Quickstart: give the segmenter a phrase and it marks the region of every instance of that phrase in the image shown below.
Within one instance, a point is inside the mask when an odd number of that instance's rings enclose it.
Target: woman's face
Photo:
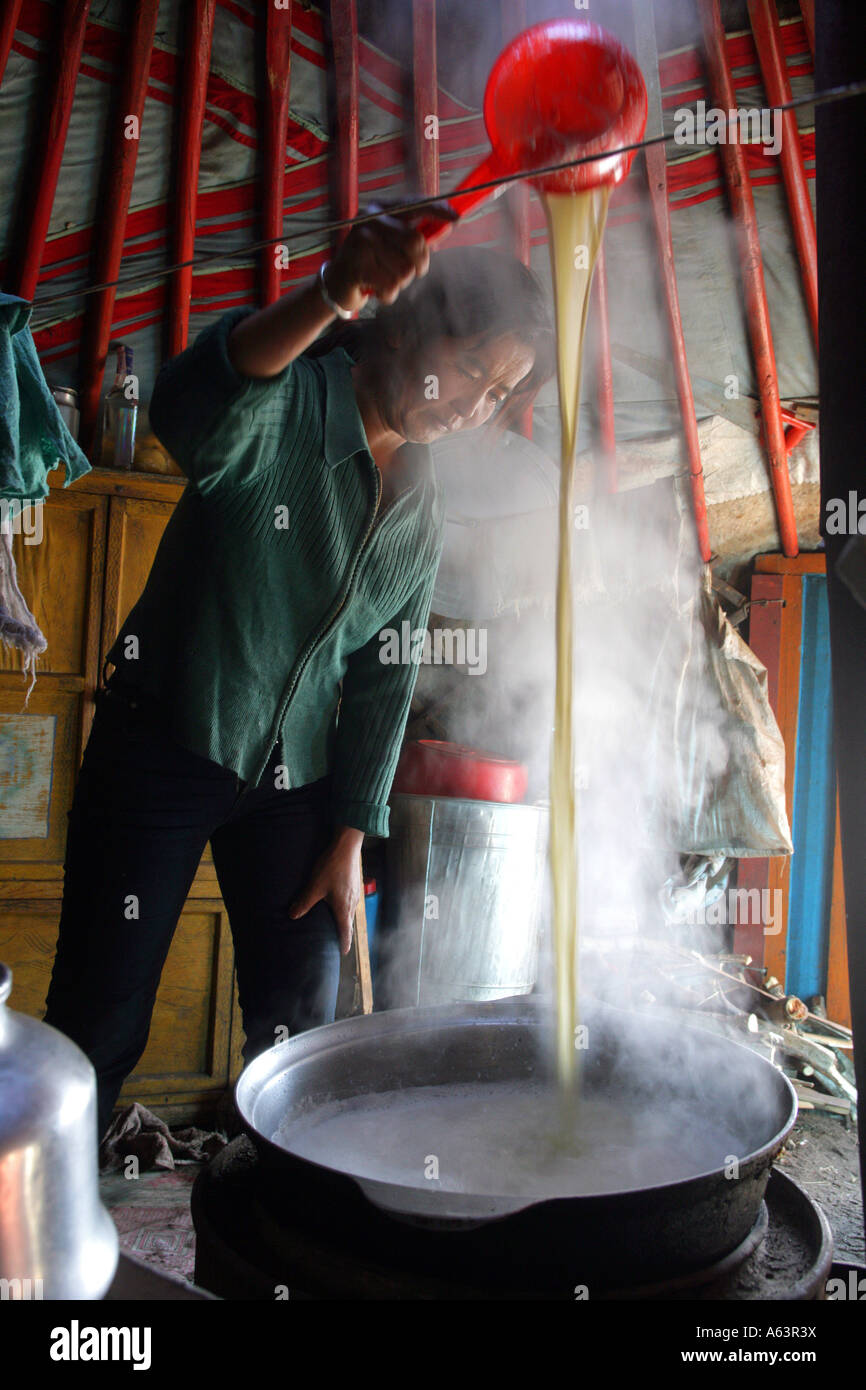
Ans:
[[[401,375],[389,400],[381,403],[388,424],[409,442],[430,443],[450,433],[475,428],[485,423],[516,386],[533,369],[534,351],[510,334],[482,342],[478,338],[457,340],[442,338],[432,343],[429,351],[420,352]]]

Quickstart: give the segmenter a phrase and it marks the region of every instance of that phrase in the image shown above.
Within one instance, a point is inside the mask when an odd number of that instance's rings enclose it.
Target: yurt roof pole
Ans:
[[[263,124],[263,194],[262,235],[264,239],[278,238],[282,234],[286,152],[286,136],[289,112],[292,12],[291,0],[287,0],[284,8],[277,8],[272,2],[267,11],[265,43],[266,88]],[[273,248],[265,248],[260,259],[260,293],[263,306],[272,303],[280,297],[281,273]]]
[[[129,205],[132,191],[159,4],[159,0],[140,0],[134,11],[128,45],[127,62],[113,116],[113,136],[109,143],[103,203],[106,214],[94,223],[94,274],[97,282],[109,284],[118,278],[122,258]],[[81,415],[79,441],[85,452],[91,453],[94,446],[100,394],[110,340],[116,289],[110,286],[88,300],[82,338],[80,411]],[[138,131],[130,130],[130,117],[138,122]]]
[[[648,145],[644,152],[652,213],[662,274],[674,372],[688,460],[693,507],[701,558],[707,564],[711,554],[699,435],[680,307],[672,240],[665,145]],[[648,92],[648,136],[662,133],[663,125],[658,57],[653,13],[635,0],[634,9],[637,56],[645,76]]]
[[[814,60],[815,54],[815,15],[814,0],[800,0],[800,8],[803,19],[810,50]]]
[[[528,267],[531,260],[531,237],[530,192],[528,183],[521,182],[510,186],[506,195],[511,215],[514,235],[513,253]],[[527,27],[526,0],[501,0],[501,25],[503,45],[508,43]]]
[[[175,262],[190,261],[194,252],[198,178],[216,0],[191,0],[186,19],[185,48],[181,84],[177,181],[174,204],[173,251]],[[187,346],[193,274],[191,266],[184,266],[171,276],[169,295],[167,356],[172,358]]]
[[[530,189],[528,183],[521,182],[510,186],[506,195],[513,235],[513,254],[527,266],[531,265],[531,230]],[[501,0],[501,28],[503,45],[509,42],[527,27],[526,0]],[[531,404],[520,419],[520,429],[525,437],[531,439],[533,432],[533,410]]]
[[[0,83],[2,81],[22,5],[24,0],[8,0],[0,13]]]
[[[330,0],[330,11],[336,102],[337,219],[354,217],[358,210],[359,184],[358,150],[359,146],[359,66],[357,17],[355,0]],[[338,242],[346,236],[346,230],[338,233]]]
[[[22,210],[16,233],[14,268],[10,270],[8,291],[28,301],[32,301],[38,279],[74,97],[90,4],[90,0],[66,0],[56,34],[51,90],[32,161],[28,161],[31,173],[25,180]]]
[[[792,109],[781,112],[782,128],[780,163],[789,206],[813,338],[817,349],[818,323],[817,247],[815,221],[806,178],[796,116]],[[778,18],[773,0],[749,0],[748,8],[767,98],[771,106],[779,106],[791,101],[792,94],[782,47]]]
[[[770,464],[770,473],[783,551],[787,557],[798,555],[798,541],[782,419],[776,364],[763,271],[755,206],[742,147],[737,140],[726,140],[719,148],[736,227],[745,294],[745,304]],[[713,104],[724,111],[737,110],[718,0],[698,0],[704,35],[704,56]]]
[[[436,0],[413,0],[413,95],[415,138],[415,156],[421,192],[435,197],[439,192],[438,86],[436,40]]]

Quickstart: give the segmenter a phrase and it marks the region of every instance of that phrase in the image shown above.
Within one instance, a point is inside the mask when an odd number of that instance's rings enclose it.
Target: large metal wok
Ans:
[[[326,1164],[292,1153],[292,1122],[333,1101],[408,1087],[544,1078],[550,1074],[545,1043],[550,1021],[544,1002],[533,996],[486,1003],[391,1011],[339,1022],[291,1038],[254,1059],[238,1080],[236,1095],[239,1112],[269,1174],[285,1193],[286,1216],[338,1241],[352,1241],[370,1254],[438,1264],[459,1258],[479,1278],[502,1279],[502,1262],[518,1261],[524,1280],[633,1285],[706,1267],[741,1246],[758,1223],[770,1167],[796,1117],[796,1096],[787,1078],[750,1050],[712,1035],[596,1004],[585,1014],[591,1042],[584,1065],[585,1094],[656,1107],[687,1102],[708,1126],[722,1124],[737,1135],[736,1164],[630,1190],[540,1200],[493,1193],[436,1191],[420,1178],[417,1185],[379,1181],[353,1172],[345,1154],[336,1151]]]

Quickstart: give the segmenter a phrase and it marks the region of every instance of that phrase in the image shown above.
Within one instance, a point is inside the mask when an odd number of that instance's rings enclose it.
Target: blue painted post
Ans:
[[[791,870],[785,990],[802,998],[825,993],[835,825],[835,781],[830,674],[829,621],[825,576],[804,575],[803,582],[801,669],[792,833],[794,848]]]

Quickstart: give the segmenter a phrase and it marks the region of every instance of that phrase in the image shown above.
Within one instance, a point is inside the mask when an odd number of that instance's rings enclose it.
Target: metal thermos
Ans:
[[[103,401],[103,415],[101,449],[101,466],[132,470],[134,462],[138,403],[138,385],[133,370],[133,350],[131,346],[120,344],[117,348],[116,372],[113,384]]]
[[[80,412],[78,406],[78,394],[74,389],[66,387],[56,387],[51,390],[59,411],[74,439],[78,441],[80,418]]]
[[[13,983],[10,970],[0,963],[0,1292],[4,1298],[67,1300],[99,1299],[105,1294],[113,1278],[118,1258],[118,1231],[99,1198],[98,1177],[96,1087],[94,1068],[78,1047],[58,1031],[40,1021],[12,1011],[5,1005]]]

